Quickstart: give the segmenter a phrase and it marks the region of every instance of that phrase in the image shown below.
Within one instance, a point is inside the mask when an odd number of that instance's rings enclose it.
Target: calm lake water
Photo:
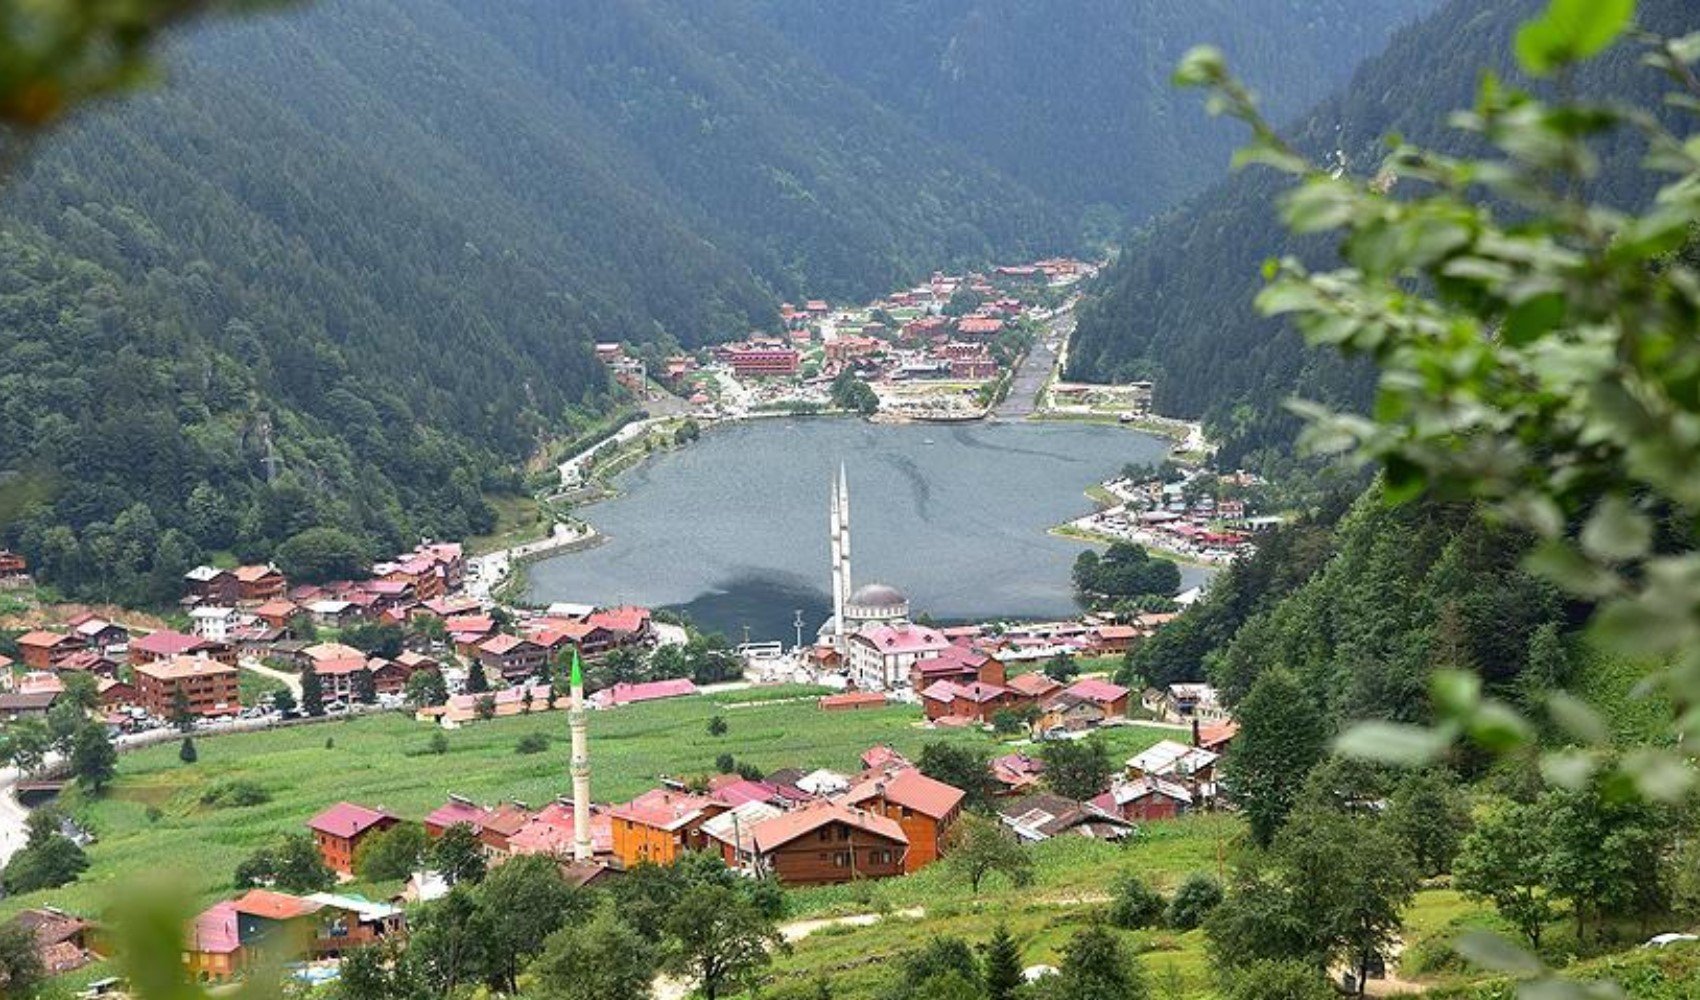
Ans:
[[[849,475],[852,515],[852,560],[855,583],[888,582],[909,594],[913,611],[942,621],[994,617],[1041,617],[1074,613],[1070,568],[1084,544],[1046,534],[1048,528],[1093,509],[1083,489],[1117,472],[1124,463],[1157,461],[1167,448],[1162,440],[1116,427],[1076,424],[875,425],[848,419],[772,419],[713,429],[691,447],[651,458],[617,480],[622,495],[579,512],[609,539],[601,546],[540,561],[530,568],[528,596],[534,601],[625,602],[681,609],[706,629],[722,631],[733,640],[792,640],[794,610],[802,609],[807,638],[831,613],[827,508],[831,478],[843,462]],[[1182,565],[1185,586],[1200,582],[1209,571]]]

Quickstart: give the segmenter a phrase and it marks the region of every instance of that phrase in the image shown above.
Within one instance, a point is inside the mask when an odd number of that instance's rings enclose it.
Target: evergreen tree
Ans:
[[[446,684],[441,673],[433,668],[414,672],[407,680],[405,687],[405,697],[408,704],[418,707],[427,707],[441,705],[447,701],[448,695]]]
[[[301,697],[300,702],[302,712],[309,717],[322,717],[325,713],[324,694],[321,680],[315,670],[310,667],[301,673]]]
[[[987,1000],[1013,1000],[1024,981],[1020,950],[1005,924],[999,923],[986,947],[983,965]]]
[[[181,762],[187,764],[192,764],[198,761],[198,753],[192,737],[185,737],[181,742],[178,756]]]
[[[467,676],[464,686],[465,693],[479,694],[489,691],[489,683],[483,665],[474,657],[468,662]]]

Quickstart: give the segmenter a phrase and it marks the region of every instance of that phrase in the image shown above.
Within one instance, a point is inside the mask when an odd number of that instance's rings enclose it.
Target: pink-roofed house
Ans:
[[[672,679],[642,683],[619,683],[597,692],[590,697],[590,702],[597,708],[608,708],[648,701],[698,694],[697,686],[687,678]]]
[[[368,836],[388,830],[401,822],[399,818],[380,808],[375,809],[344,801],[340,802],[313,817],[307,824],[322,859],[335,872],[352,875],[354,871],[354,859],[357,848]]]
[[[513,855],[540,854],[563,860],[571,859],[574,853],[576,829],[572,803],[558,800],[548,804],[508,839],[509,853]],[[613,857],[612,819],[607,807],[593,804],[590,808],[591,839],[594,857],[605,860]]]
[[[1129,689],[1102,679],[1092,678],[1085,678],[1077,681],[1066,689],[1066,693],[1085,699],[1095,704],[1103,710],[1106,718],[1126,718],[1129,701]]]
[[[954,647],[938,630],[916,624],[901,623],[868,625],[851,634],[849,644],[849,664],[851,677],[859,687],[869,690],[888,690],[908,686],[913,668],[918,661],[933,658]]]

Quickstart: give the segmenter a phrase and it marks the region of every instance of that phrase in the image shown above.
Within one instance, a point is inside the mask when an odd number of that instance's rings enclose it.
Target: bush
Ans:
[[[243,778],[219,783],[204,790],[200,797],[200,804],[215,808],[237,808],[254,806],[264,804],[272,799],[271,793],[258,783]]]
[[[1117,927],[1132,930],[1154,926],[1161,922],[1166,905],[1161,895],[1135,876],[1127,876],[1118,882],[1108,913],[1108,920]]]
[[[195,763],[198,759],[198,753],[192,738],[186,736],[180,745],[179,756],[180,761],[187,764]]]
[[[1205,873],[1195,872],[1188,877],[1177,890],[1168,906],[1166,920],[1168,926],[1178,930],[1189,930],[1200,926],[1208,915],[1223,900],[1223,889],[1216,879]]]
[[[520,738],[516,745],[516,753],[524,755],[545,752],[550,746],[550,738],[545,733],[530,733]]]
[[[447,753],[449,749],[449,741],[446,735],[440,731],[433,734],[427,744],[427,749],[429,753],[436,755],[443,755]]]

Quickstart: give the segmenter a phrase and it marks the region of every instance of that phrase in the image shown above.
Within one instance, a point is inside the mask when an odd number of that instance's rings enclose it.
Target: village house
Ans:
[[[1103,707],[1090,699],[1062,690],[1041,704],[1040,714],[1034,723],[1034,729],[1041,734],[1051,734],[1059,732],[1078,732],[1100,725],[1107,717]]]
[[[754,850],[753,868],[761,874],[771,874],[785,885],[816,885],[895,876],[907,871],[905,860],[910,845],[901,824],[887,817],[834,802],[815,802],[757,823],[748,834]]]
[[[49,975],[56,976],[74,971],[102,957],[97,926],[89,921],[52,907],[23,909],[8,922],[21,927],[34,939],[36,955],[43,968]]]
[[[508,634],[498,634],[477,645],[477,661],[488,672],[496,672],[505,680],[512,683],[536,676],[548,662],[548,649],[531,640]]]
[[[192,634],[201,638],[217,642],[226,642],[240,620],[240,616],[234,607],[212,604],[201,604],[189,609]]]
[[[1002,662],[992,655],[964,644],[952,642],[935,656],[915,661],[910,670],[909,687],[918,692],[939,681],[948,681],[964,685],[977,683],[996,686],[1005,686],[1006,670]]]
[[[230,644],[202,637],[187,635],[169,630],[160,630],[132,640],[128,645],[127,656],[129,664],[133,667],[151,662],[186,656],[201,656],[235,667],[237,651]]]
[[[1042,703],[1063,690],[1063,686],[1043,672],[1035,671],[1015,676],[1008,680],[1006,686],[1034,703]]]
[[[596,692],[590,696],[589,701],[592,706],[599,708],[611,708],[643,702],[698,694],[697,686],[688,677],[641,683],[619,683]]]
[[[598,610],[586,616],[585,623],[590,626],[606,629],[612,636],[614,643],[622,645],[628,644],[647,643],[654,638],[652,614],[650,609],[628,605]]]
[[[349,875],[354,874],[354,858],[359,845],[371,835],[389,830],[401,822],[400,818],[381,809],[373,809],[345,801],[340,802],[310,819],[307,824],[322,859],[331,870],[340,874]]]
[[[236,601],[245,604],[261,604],[285,596],[288,588],[287,578],[275,567],[270,565],[247,565],[238,567],[233,573],[237,584]]]
[[[1218,692],[1212,685],[1199,683],[1178,683],[1170,685],[1161,692],[1156,709],[1159,715],[1168,721],[1185,722],[1196,719],[1201,722],[1226,721],[1231,715],[1222,703]]]
[[[848,660],[851,677],[864,690],[889,690],[906,686],[917,661],[937,656],[944,651],[955,647],[937,630],[919,625],[899,622],[895,624],[868,625],[850,634],[848,646]]]
[[[61,662],[73,654],[86,648],[87,643],[80,635],[40,630],[26,632],[15,639],[23,664],[30,670],[55,670]]]
[[[1126,653],[1141,636],[1141,630],[1133,625],[1104,624],[1096,626],[1090,632],[1091,643],[1090,650],[1095,655],[1110,655]]]
[[[66,622],[72,633],[82,638],[89,649],[108,655],[121,655],[125,650],[130,638],[129,631],[124,627],[89,612],[83,612]]]
[[[977,682],[963,683],[942,680],[933,683],[920,693],[925,717],[930,721],[949,719],[965,719],[988,725],[998,712],[1012,710],[1027,702],[1015,692],[1002,686]]]
[[[310,601],[305,604],[305,609],[314,625],[322,627],[341,629],[356,623],[363,617],[363,609],[353,601],[345,598],[330,598],[326,597]]]
[[[704,821],[726,810],[726,806],[708,797],[662,788],[648,791],[629,802],[614,807],[611,812],[614,855],[622,866],[629,868],[641,863],[671,864],[685,851],[703,849],[706,840],[699,830]]]
[[[11,722],[32,718],[44,718],[63,692],[62,688],[55,690],[41,690],[31,691],[15,690],[0,692],[0,721]]]
[[[339,643],[319,643],[304,648],[301,653],[306,668],[319,678],[325,698],[350,699],[354,693],[354,675],[367,669],[367,655],[356,648]]]
[[[56,669],[61,673],[85,673],[100,677],[111,677],[117,674],[120,666],[118,662],[97,649],[85,648],[69,655],[59,662]]]
[[[782,815],[784,809],[769,802],[758,800],[750,800],[731,805],[728,810],[707,820],[702,824],[701,831],[706,839],[708,850],[719,855],[728,867],[755,874],[760,853],[756,849],[753,831],[758,824]]]
[[[508,838],[508,850],[511,855],[545,855],[565,861],[574,857],[576,828],[572,801],[559,799],[548,804]],[[593,859],[605,865],[614,858],[612,820],[607,807],[592,803],[589,809]]]
[[[138,689],[131,683],[111,677],[103,677],[97,683],[97,690],[101,709],[109,710],[132,707],[140,707],[140,697]]]
[[[0,549],[0,579],[10,580],[25,576],[28,571],[27,560],[21,554],[5,549]]]
[[[252,609],[252,614],[267,625],[279,629],[286,629],[290,627],[293,619],[304,610],[301,607],[285,598],[266,602]]]
[[[180,655],[133,665],[133,671],[140,707],[158,719],[170,719],[181,704],[192,715],[204,717],[233,714],[240,710],[239,672],[236,667],[204,655]]]
[[[509,854],[511,837],[520,831],[531,819],[530,813],[518,803],[500,804],[494,808],[483,807],[464,797],[451,794],[447,803],[426,816],[423,822],[428,838],[433,841],[438,839],[454,826],[465,825],[473,829],[488,855],[496,860]]]
[[[1119,840],[1133,833],[1133,825],[1119,816],[1094,805],[1046,792],[1038,792],[1013,799],[998,809],[999,819],[1024,842],[1038,842],[1064,835],[1075,835],[1110,841]]]
[[[904,872],[917,871],[938,859],[942,851],[942,844],[950,828],[960,816],[966,792],[931,778],[912,768],[864,773],[850,789],[836,797],[833,801],[867,810],[898,822],[909,846],[902,863]]]
[[[1173,819],[1191,810],[1194,801],[1192,793],[1183,785],[1167,779],[1151,777],[1142,777],[1131,780],[1113,782],[1109,790],[1090,800],[1091,805],[1128,821],[1156,821]]]
[[[239,588],[236,576],[230,570],[203,565],[189,570],[184,576],[186,599],[192,603],[234,604],[238,600]]]
[[[1130,691],[1126,688],[1104,680],[1093,678],[1085,678],[1075,682],[1066,689],[1066,693],[1089,701],[1097,705],[1103,712],[1106,718],[1125,718],[1128,710]]]
[[[874,709],[886,707],[889,703],[885,694],[880,692],[871,692],[853,691],[820,697],[816,705],[824,711],[851,711],[865,709]]]
[[[1020,795],[1030,792],[1042,779],[1045,768],[1043,761],[1020,752],[994,757],[988,764],[991,777],[998,786],[996,794],[1002,796]]]
[[[264,957],[296,962],[336,957],[353,948],[370,946],[390,936],[405,933],[405,916],[395,907],[357,897],[323,893],[300,897],[265,889],[253,889],[237,899],[219,903],[202,912],[191,925],[182,957],[188,976],[197,983],[227,983]]]
[[[1220,755],[1211,751],[1170,740],[1163,740],[1129,758],[1126,764],[1129,777],[1145,777],[1166,779],[1185,787],[1196,801],[1207,801],[1215,797],[1215,767]]]

